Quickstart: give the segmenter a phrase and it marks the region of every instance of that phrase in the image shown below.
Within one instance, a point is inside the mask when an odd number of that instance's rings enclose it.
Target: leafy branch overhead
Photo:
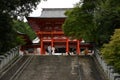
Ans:
[[[0,53],[5,52],[12,48],[13,46],[14,48],[17,44],[17,40],[19,39],[16,34],[16,32],[13,28],[14,21],[13,23],[13,21],[17,19],[21,19],[22,21],[23,17],[30,15],[28,14],[31,13],[33,9],[35,9],[38,4],[39,4],[41,0],[0,0],[0,38],[1,36],[0,41]]]
[[[31,11],[32,13],[32,9],[35,9],[37,5],[38,5],[41,0],[0,0],[0,5],[1,9],[0,7],[0,13],[3,14],[8,14],[12,17],[18,18],[16,17],[21,16],[24,17],[22,16],[27,16]]]

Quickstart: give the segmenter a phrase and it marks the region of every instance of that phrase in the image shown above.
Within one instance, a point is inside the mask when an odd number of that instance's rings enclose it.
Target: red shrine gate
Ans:
[[[62,30],[62,25],[64,22],[66,18],[66,15],[65,17],[64,12],[69,8],[43,8],[43,9],[42,13],[40,17],[27,17],[28,22],[32,28],[36,33],[40,40],[40,47],[41,49],[40,54],[45,54],[45,51],[46,49],[49,45],[53,47],[54,46],[56,48],[65,48],[65,52],[68,53],[72,47],[73,48],[76,50],[77,54],[80,54],[80,44],[81,40],[76,40],[78,39],[71,40],[67,37],[65,36],[63,31]]]

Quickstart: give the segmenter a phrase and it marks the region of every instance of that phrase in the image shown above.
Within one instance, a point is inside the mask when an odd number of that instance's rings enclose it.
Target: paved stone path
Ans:
[[[105,80],[103,76],[101,76],[101,74],[97,69],[91,57],[85,57],[69,56],[35,56],[28,66],[24,71],[19,77],[17,80]]]

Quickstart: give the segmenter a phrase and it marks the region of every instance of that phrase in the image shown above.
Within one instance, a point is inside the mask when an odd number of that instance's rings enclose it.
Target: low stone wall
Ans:
[[[16,47],[7,52],[3,55],[0,55],[0,69],[1,69],[7,64],[14,58],[19,55],[19,47]]]
[[[100,51],[96,49],[94,49],[94,53],[95,57],[96,58],[103,69],[109,80],[120,80],[120,74],[116,73],[113,68],[113,66],[108,66],[105,62],[100,54]]]

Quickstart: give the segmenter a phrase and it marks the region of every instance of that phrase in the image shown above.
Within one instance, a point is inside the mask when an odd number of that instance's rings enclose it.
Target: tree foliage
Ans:
[[[12,34],[15,33],[14,30],[12,30],[11,26],[12,28],[11,24],[12,25],[11,19],[10,21],[9,16],[1,15],[0,16],[0,52],[6,52],[4,51],[11,49],[9,48],[14,46],[14,43],[11,43],[15,41],[14,37],[15,39],[15,35]],[[4,16],[4,17],[3,18],[3,16]]]
[[[114,31],[114,29],[115,29],[120,27],[120,8],[119,4],[120,2],[119,0],[113,1],[115,0],[83,0],[83,2],[80,2],[80,3],[76,5],[76,7],[71,10],[66,12],[67,17],[68,16],[63,25],[63,28],[64,32],[67,36],[71,36],[77,38],[82,38],[86,41],[90,41],[94,42],[100,46],[104,44],[105,43],[109,42],[111,34],[112,35]]]
[[[114,67],[115,71],[119,72],[120,74],[120,61],[119,63],[120,57],[120,32],[119,34],[120,30],[120,8],[119,4],[120,2],[119,0],[113,1],[115,0],[104,0],[106,1],[100,4],[102,5],[100,5],[98,10],[96,12],[95,19],[98,32],[98,34],[101,34],[98,39],[103,40],[109,42],[108,44],[104,44],[101,50],[102,55],[108,64],[112,65]],[[113,36],[110,39],[110,37],[112,34]],[[115,29],[115,33],[114,31]]]
[[[63,29],[65,34],[68,36],[75,38],[82,38],[87,41],[93,41],[101,47],[105,42],[106,44],[101,48],[102,55],[108,64],[113,65],[116,71],[120,73],[120,61],[119,63],[120,57],[120,28],[120,0],[82,0],[84,1],[79,3],[81,4],[77,4],[76,7],[71,10],[66,12],[66,14],[68,17],[63,25]],[[118,30],[116,30],[114,34],[114,31],[116,29]]]
[[[97,27],[96,30],[96,39],[98,42],[104,44],[102,43],[109,42],[111,34],[112,35],[113,35],[114,29],[119,28],[120,28],[120,8],[119,4],[120,2],[119,0],[113,1],[115,0],[106,0],[102,2],[101,2],[97,9],[95,11],[94,16],[95,26]]]
[[[37,5],[37,3],[38,5],[41,0],[0,0],[0,14],[9,14],[11,18],[12,17],[17,18],[18,16],[22,17],[27,16],[31,11],[32,13],[32,9],[35,9]]]
[[[115,70],[120,73],[120,61],[119,63],[120,57],[120,29],[116,29],[114,34],[111,38],[109,43],[108,44],[104,44],[104,45],[101,50],[102,55],[108,64],[114,66]]]
[[[32,29],[28,24],[27,22],[20,21],[14,20],[13,23],[14,21],[13,28],[17,33],[17,31],[28,35],[31,40],[35,39],[36,35],[34,31]]]
[[[12,48],[13,47],[15,47],[16,46],[19,39],[16,34],[16,32],[13,28],[13,23],[14,25],[13,18],[14,20],[19,18],[20,19],[22,20],[24,16],[28,16],[31,11],[32,13],[33,8],[35,9],[37,5],[41,0],[0,0],[0,53],[5,52]]]
[[[94,11],[96,7],[97,0],[83,0],[83,2],[79,2],[72,10],[66,12],[67,17],[68,16],[63,25],[63,29],[66,35],[68,36],[72,36],[73,37],[74,35],[74,38],[79,38],[77,39],[83,38],[85,40],[89,41],[93,41],[94,37],[93,39],[94,35],[93,37],[94,33],[94,29],[95,29],[93,18],[94,18]]]

